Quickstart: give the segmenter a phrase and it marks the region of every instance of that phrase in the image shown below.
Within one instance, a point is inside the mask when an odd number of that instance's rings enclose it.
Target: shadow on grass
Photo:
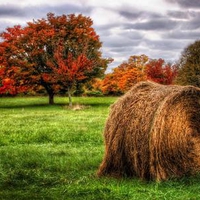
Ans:
[[[108,107],[112,104],[110,102],[106,103],[106,102],[102,103],[83,103],[83,105],[85,105],[93,107]]]
[[[51,105],[48,103],[48,99],[46,98],[41,98],[33,97],[35,98],[23,97],[25,98],[18,97],[20,98],[4,98],[0,99],[0,108],[8,109],[12,109],[17,108],[15,109],[26,108],[32,108],[30,109],[39,108],[50,108],[55,107],[53,108],[63,107],[67,107],[69,104],[68,100],[65,98],[59,97],[55,100],[55,104]],[[116,98],[112,97],[74,97],[72,101],[73,105],[74,106],[78,105],[83,106],[87,106],[96,108],[99,107],[108,107],[113,103],[115,102]]]
[[[51,105],[47,103],[43,103],[41,104],[26,104],[12,105],[0,105],[0,108],[8,109],[21,108],[21,109],[24,108],[42,108],[46,107],[44,108],[52,107],[63,106],[67,104],[55,104]]]
[[[45,103],[41,103],[39,104],[26,104],[10,105],[0,105],[0,109],[16,109],[31,108],[31,109],[38,108],[49,108],[56,107],[54,108],[59,107],[67,107],[70,105],[67,103],[59,103],[51,104]],[[88,102],[84,103],[79,103],[75,102],[73,105],[73,106],[80,105],[92,107],[108,107],[112,104],[108,102],[109,103],[86,103]]]

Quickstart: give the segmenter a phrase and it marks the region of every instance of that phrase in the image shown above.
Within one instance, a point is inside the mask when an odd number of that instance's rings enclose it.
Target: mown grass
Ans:
[[[104,149],[102,133],[109,109],[109,105],[113,103],[116,99],[111,97],[86,98],[74,98],[74,104],[78,104],[85,105],[79,110],[72,110],[67,107],[67,98],[59,97],[55,99],[56,104],[52,106],[47,104],[47,98],[41,97],[30,97],[26,98],[20,97],[15,98],[0,98],[0,199],[14,199],[18,200],[25,199],[33,200],[48,199],[57,200],[73,199],[88,200],[92,199],[97,200],[111,199],[113,200],[156,199],[178,199],[182,200],[193,199],[200,199],[200,185],[199,180],[200,176],[192,177],[187,177],[177,180],[172,180],[160,183],[151,182],[149,183],[138,180],[137,178],[129,179],[97,178],[96,173],[98,167],[102,160]]]

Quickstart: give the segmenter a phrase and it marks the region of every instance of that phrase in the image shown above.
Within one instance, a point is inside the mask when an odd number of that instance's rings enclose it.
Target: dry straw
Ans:
[[[200,89],[190,86],[165,86],[150,82],[141,82],[135,86],[115,103],[111,108],[110,114],[107,120],[104,132],[105,142],[105,153],[103,161],[98,172],[98,176],[109,176],[120,177],[124,176],[133,177],[138,177],[144,180],[154,180],[159,181],[174,177],[180,177],[189,174],[194,174],[200,171]]]

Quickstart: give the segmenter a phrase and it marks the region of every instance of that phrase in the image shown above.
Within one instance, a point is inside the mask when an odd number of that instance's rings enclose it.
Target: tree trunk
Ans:
[[[54,94],[52,93],[47,94],[49,95],[49,104],[52,105],[54,104]]]
[[[68,94],[69,102],[69,106],[72,107],[72,98],[71,94],[70,87],[68,87]]]
[[[49,104],[52,105],[54,104],[54,94],[55,94],[53,89],[51,85],[51,84],[46,83],[41,77],[41,81],[40,79],[41,83],[41,84],[45,89],[48,94],[49,100]]]

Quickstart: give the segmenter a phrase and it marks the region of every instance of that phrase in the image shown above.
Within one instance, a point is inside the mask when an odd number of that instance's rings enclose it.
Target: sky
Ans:
[[[83,15],[89,17],[93,20],[93,26],[96,32],[100,36],[100,40],[102,43],[102,48],[101,50],[104,58],[113,58],[114,62],[109,65],[108,72],[111,72],[113,68],[119,66],[122,62],[127,61],[130,56],[144,54],[153,59],[163,58],[168,62],[175,62],[180,58],[182,50],[195,41],[200,39],[200,0],[16,0],[2,0],[0,3],[0,32],[4,31],[7,27],[11,27],[19,24],[23,26],[28,22],[42,18],[46,18],[47,13],[52,12],[58,15],[66,14],[65,15],[74,13]]]

